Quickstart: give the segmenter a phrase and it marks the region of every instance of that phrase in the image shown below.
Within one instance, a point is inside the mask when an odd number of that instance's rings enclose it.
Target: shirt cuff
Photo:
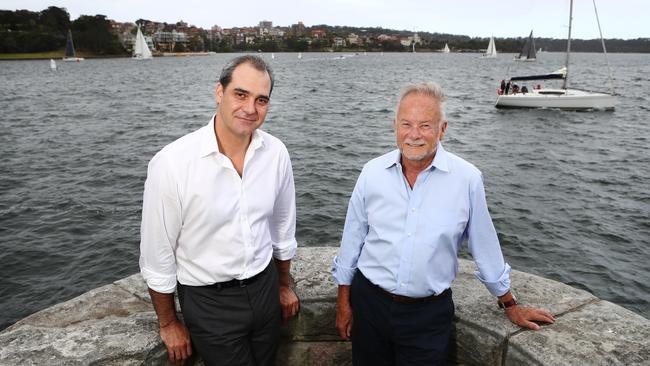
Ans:
[[[295,255],[297,248],[297,242],[294,237],[292,239],[276,243],[273,244],[273,258],[280,260],[288,260],[292,259]]]
[[[357,268],[353,268],[345,267],[340,264],[338,260],[338,256],[336,256],[333,261],[332,274],[334,278],[339,285],[350,285],[355,274],[356,274]]]
[[[160,293],[170,294],[175,292],[177,283],[177,276],[167,276],[155,273],[152,272],[146,269],[142,268],[141,273],[148,286],[150,289]]]
[[[510,278],[509,276],[511,269],[510,265],[506,263],[504,269],[502,273],[498,279],[494,281],[489,281],[483,278],[482,274],[479,271],[473,273],[486,287],[490,293],[494,296],[501,296],[505,294],[510,288]]]

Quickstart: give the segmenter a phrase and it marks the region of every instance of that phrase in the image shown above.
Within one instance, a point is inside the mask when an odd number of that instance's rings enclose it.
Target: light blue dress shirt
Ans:
[[[510,287],[510,266],[504,261],[499,243],[487,206],[481,172],[471,164],[457,156],[446,151],[439,142],[434,159],[429,167],[420,173],[412,189],[402,172],[399,149],[369,161],[362,170],[350,199],[339,255],[334,258],[333,274],[339,285],[349,285],[358,268],[373,283],[394,294],[415,297],[423,297],[440,293],[450,287],[458,272],[458,252],[467,237],[469,250],[479,268],[475,275],[494,296],[504,295]]]

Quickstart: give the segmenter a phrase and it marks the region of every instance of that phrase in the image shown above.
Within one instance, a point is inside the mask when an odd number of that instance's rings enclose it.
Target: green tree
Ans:
[[[51,6],[46,9],[40,12],[40,24],[45,28],[50,31],[57,32],[62,35],[66,35],[68,29],[70,29],[70,17],[68,13],[65,8],[60,8]]]
[[[86,15],[81,16],[72,23],[72,30],[76,48],[82,50],[90,51],[99,54],[116,54],[124,52],[116,35],[111,32],[110,23],[104,15],[86,16]]]

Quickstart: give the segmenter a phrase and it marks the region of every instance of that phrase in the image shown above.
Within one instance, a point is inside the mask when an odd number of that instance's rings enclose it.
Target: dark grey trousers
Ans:
[[[194,348],[203,359],[206,366],[269,366],[274,365],[280,330],[281,314],[279,299],[278,274],[272,259],[270,264],[256,281],[243,287],[234,287],[218,289],[207,286],[187,286],[179,284],[178,292],[185,323],[189,329]]]

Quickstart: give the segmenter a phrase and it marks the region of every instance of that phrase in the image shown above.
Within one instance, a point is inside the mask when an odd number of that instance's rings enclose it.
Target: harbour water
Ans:
[[[437,80],[451,96],[447,107],[449,124],[444,147],[472,162],[483,171],[488,201],[506,259],[515,268],[570,284],[650,318],[650,123],[650,54],[609,54],[616,91],[622,94],[615,112],[573,112],[553,110],[496,110],[493,105],[500,80],[511,74],[546,73],[563,66],[563,53],[541,53],[536,63],[514,63],[510,54],[489,61],[475,54],[389,53],[347,54],[305,53],[300,61],[295,54],[278,54],[265,56],[275,69],[277,80],[264,129],[284,140],[292,157],[297,193],[298,242],[304,246],[338,245],[350,193],[363,163],[395,147],[391,121],[399,87],[408,82]],[[15,61],[0,64],[0,330],[36,311],[138,271],[139,229],[143,184],[149,159],[167,143],[207,123],[214,110],[213,91],[218,72],[232,54],[202,57],[160,58],[144,62],[121,59],[86,60],[80,63],[61,63],[57,71],[50,70],[48,61]],[[580,88],[608,90],[608,74],[602,54],[572,54],[572,85]]]

